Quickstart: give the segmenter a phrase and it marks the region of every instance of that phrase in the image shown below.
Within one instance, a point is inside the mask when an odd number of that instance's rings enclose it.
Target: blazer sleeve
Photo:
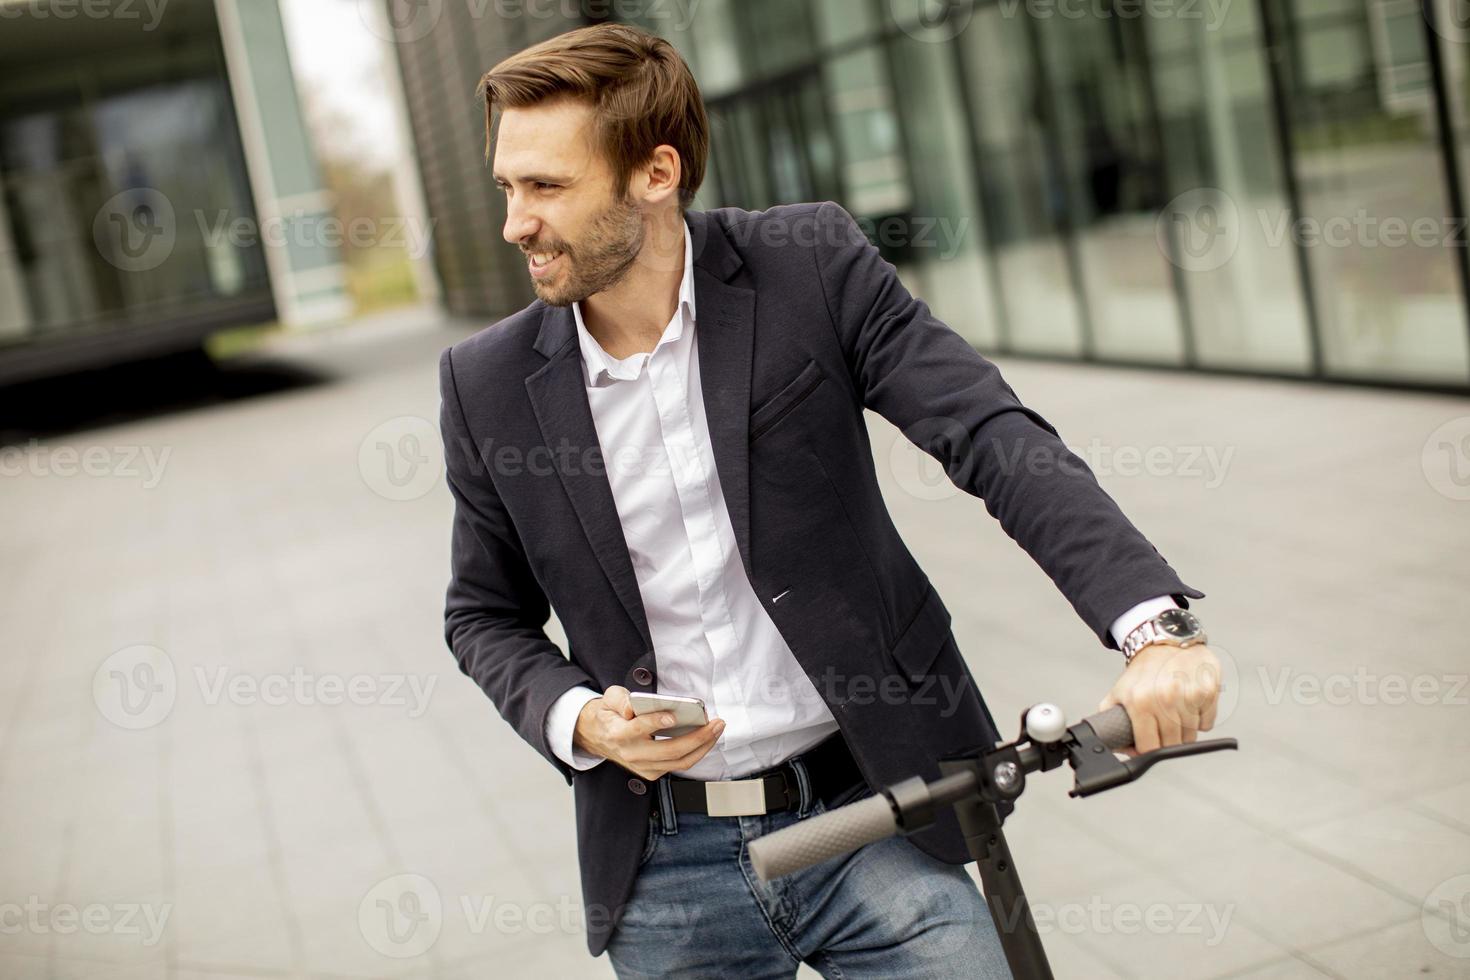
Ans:
[[[532,573],[520,538],[496,490],[492,472],[470,436],[464,418],[453,369],[451,349],[444,350],[440,363],[441,404],[440,421],[446,461],[446,481],[454,500],[451,542],[451,578],[446,595],[445,638],[462,671],[476,682],[511,726],[571,783],[572,771],[552,750],[546,735],[547,714],[562,694],[580,684],[599,689],[587,674],[569,661],[543,631],[550,614],[549,602]]]
[[[893,423],[919,448],[937,460],[957,487],[981,499],[1009,536],[1036,561],[1106,647],[1117,648],[1108,626],[1120,615],[1143,600],[1170,594],[1182,607],[1205,594],[1183,583],[1155,548],[1123,514],[1080,457],[1069,451],[1054,428],[1039,414],[1023,405],[996,367],[910,293],[846,211],[828,201],[815,211],[817,273],[837,338],[861,402]]]

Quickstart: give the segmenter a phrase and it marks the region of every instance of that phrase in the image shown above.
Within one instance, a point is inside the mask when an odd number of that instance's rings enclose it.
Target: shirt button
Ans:
[[[644,795],[647,790],[646,784],[642,780],[635,777],[628,780],[627,785],[629,790],[636,795]]]
[[[633,678],[636,683],[644,685],[649,684],[652,680],[653,676],[651,671],[644,667],[638,667],[633,672]]]

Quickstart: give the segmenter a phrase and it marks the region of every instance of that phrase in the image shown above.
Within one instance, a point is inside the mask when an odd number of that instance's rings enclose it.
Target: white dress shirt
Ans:
[[[588,399],[654,645],[658,692],[701,698],[711,718],[723,718],[727,726],[714,747],[696,764],[675,774],[702,780],[737,778],[773,766],[820,743],[839,726],[757,598],[742,565],[715,464],[700,383],[691,238],[687,223],[684,230],[684,269],[677,308],[654,349],[619,360],[608,355],[586,329],[579,303],[573,306]],[[546,734],[553,752],[574,769],[587,770],[605,760],[573,747],[573,731],[582,707],[602,693],[580,686],[561,695],[547,715]],[[1135,606],[1113,623],[1112,632],[1117,643],[1138,624],[1175,602],[1164,596]]]

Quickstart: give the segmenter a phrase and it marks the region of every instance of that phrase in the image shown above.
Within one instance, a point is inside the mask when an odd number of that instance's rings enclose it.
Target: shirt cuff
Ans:
[[[575,748],[573,741],[575,726],[581,711],[588,702],[602,695],[585,686],[577,686],[563,693],[552,705],[547,714],[545,734],[549,745],[554,754],[566,764],[579,771],[589,770],[605,760],[600,757]]]
[[[1160,596],[1140,603],[1129,609],[1113,621],[1109,631],[1120,650],[1123,646],[1123,640],[1138,626],[1169,608],[1179,608],[1171,596]]]

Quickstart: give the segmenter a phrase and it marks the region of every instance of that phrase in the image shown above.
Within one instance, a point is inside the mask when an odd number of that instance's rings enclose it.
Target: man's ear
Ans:
[[[662,204],[671,197],[678,199],[682,174],[682,162],[677,150],[669,145],[663,144],[655,148],[648,162],[634,173],[632,190],[635,197],[648,204]]]

